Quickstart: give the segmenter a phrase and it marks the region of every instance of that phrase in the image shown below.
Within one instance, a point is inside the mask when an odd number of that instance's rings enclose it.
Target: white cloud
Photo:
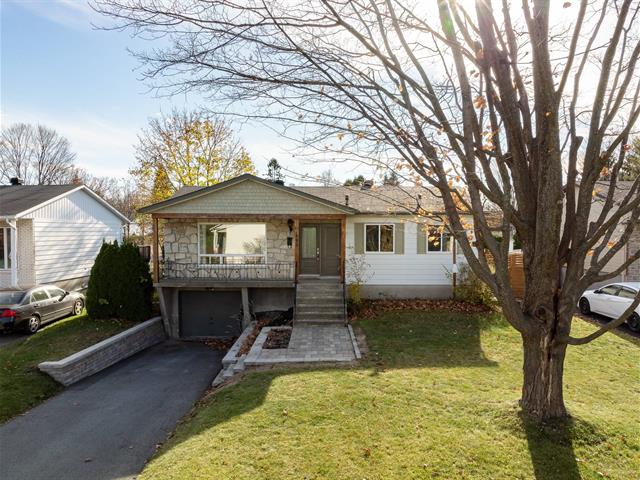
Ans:
[[[69,28],[84,30],[91,29],[91,22],[96,23],[101,17],[90,7],[88,2],[83,0],[3,0],[7,4],[17,6],[45,19]]]

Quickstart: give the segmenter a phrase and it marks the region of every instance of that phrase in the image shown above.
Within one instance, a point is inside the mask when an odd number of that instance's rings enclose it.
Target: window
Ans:
[[[448,231],[444,231],[442,227],[430,227],[427,233],[427,250],[430,252],[446,252],[451,251],[451,235]]]
[[[49,298],[45,290],[44,289],[40,289],[33,292],[32,291],[31,298],[31,303],[34,303],[39,301],[48,300]]]
[[[635,299],[637,293],[633,290],[627,287],[622,287],[619,293],[618,294],[619,297],[630,299]]]
[[[617,285],[609,285],[604,287],[599,291],[604,294],[613,295],[617,295],[618,291],[621,287]]]
[[[317,231],[316,227],[303,227],[302,237],[301,254],[302,258],[305,259],[315,258],[317,254]]]
[[[365,227],[365,251],[369,252],[394,253],[394,224],[367,224]]]
[[[59,288],[55,287],[48,287],[47,290],[51,298],[58,299],[64,295],[65,295],[65,291]]]
[[[6,227],[2,227],[0,230],[0,269],[7,269],[11,268],[11,228]]]
[[[266,225],[256,223],[209,224],[199,224],[199,264],[260,264],[265,263],[266,253]]]

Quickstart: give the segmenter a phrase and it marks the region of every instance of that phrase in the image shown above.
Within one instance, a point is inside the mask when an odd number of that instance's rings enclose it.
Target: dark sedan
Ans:
[[[70,315],[79,315],[83,311],[85,303],[83,294],[76,292],[68,292],[53,285],[43,285],[27,289],[0,290],[0,330],[8,330],[21,329],[28,333],[35,333],[42,325]]]

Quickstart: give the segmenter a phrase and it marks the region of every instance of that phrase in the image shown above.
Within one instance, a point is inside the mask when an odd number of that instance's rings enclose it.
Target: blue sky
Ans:
[[[0,110],[2,127],[15,122],[42,123],[68,137],[78,155],[77,163],[94,175],[124,177],[134,162],[134,146],[137,134],[146,124],[149,118],[175,106],[197,107],[202,101],[196,97],[156,98],[139,79],[138,62],[126,51],[127,47],[135,49],[148,46],[122,32],[95,30],[90,23],[105,25],[108,20],[98,16],[83,0],[0,0],[1,36]],[[328,165],[301,166],[281,147],[285,144],[272,133],[256,126],[245,126],[239,130],[239,136],[249,151],[259,171],[264,173],[268,159],[275,157],[295,171],[323,171]]]

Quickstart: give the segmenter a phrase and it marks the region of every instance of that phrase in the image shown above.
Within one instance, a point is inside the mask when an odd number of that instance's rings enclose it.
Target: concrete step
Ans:
[[[298,282],[297,287],[304,289],[342,289],[342,283],[332,283],[320,282],[316,283],[308,282]]]
[[[338,306],[313,305],[311,306],[302,306],[296,305],[296,315],[302,316],[309,314],[319,314],[323,313],[330,314],[344,314],[344,308],[342,305]]]
[[[340,313],[332,314],[321,312],[316,312],[312,313],[299,315],[297,313],[295,320],[299,322],[302,321],[333,321],[337,322],[344,321],[344,314]]]
[[[342,309],[344,305],[342,299],[335,301],[328,301],[324,299],[311,300],[309,299],[302,301],[298,299],[296,303],[296,309],[305,309],[310,308],[314,309],[318,307],[322,309]]]
[[[317,318],[319,319],[296,319],[295,322],[296,324],[309,325],[343,325],[346,323],[344,319],[332,319],[334,318],[327,319],[323,319]]]
[[[344,302],[344,298],[340,296],[321,296],[316,295],[312,296],[296,296],[296,305],[342,305]]]

